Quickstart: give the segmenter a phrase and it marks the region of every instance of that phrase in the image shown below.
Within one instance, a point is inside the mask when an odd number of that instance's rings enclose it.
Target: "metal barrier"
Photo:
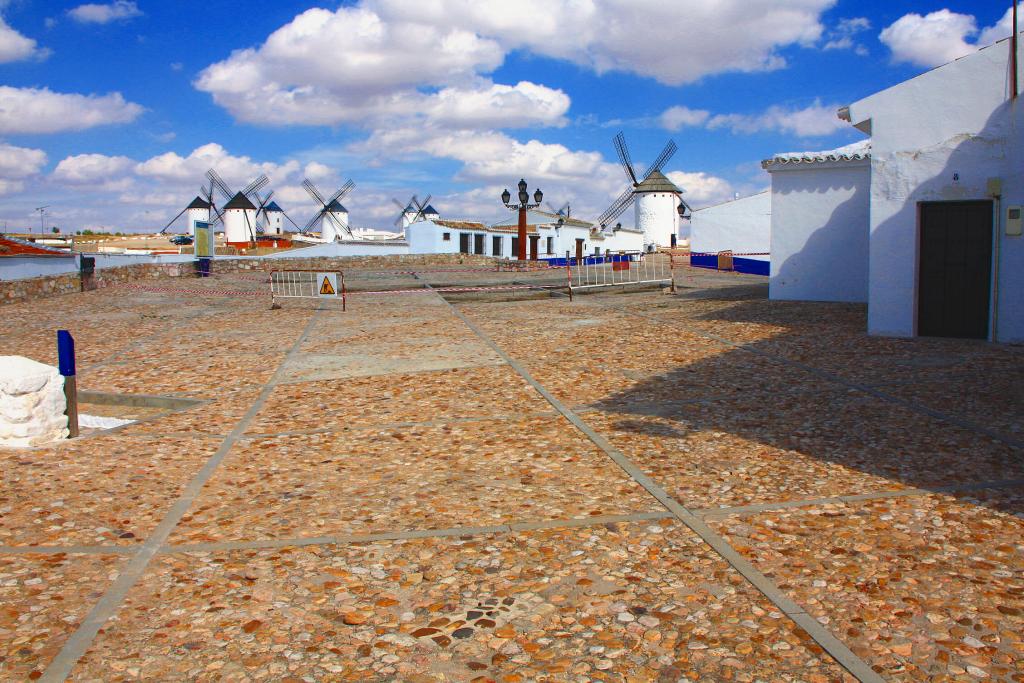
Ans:
[[[657,254],[633,253],[610,254],[601,258],[587,257],[580,262],[567,254],[567,263],[570,298],[574,289],[581,289],[624,285],[651,284],[673,281],[671,260]]]
[[[719,251],[717,255],[717,269],[720,271],[734,271],[733,252],[730,250],[726,250],[722,251]]]
[[[272,302],[272,308],[278,308],[276,298],[295,298],[342,299],[342,310],[346,311],[346,289],[343,271],[291,270],[275,270],[270,272],[270,279]]]

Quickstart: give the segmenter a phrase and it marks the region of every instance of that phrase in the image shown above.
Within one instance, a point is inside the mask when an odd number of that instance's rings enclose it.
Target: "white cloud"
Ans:
[[[926,67],[938,66],[971,53],[978,49],[1010,35],[1012,11],[1011,7],[996,24],[979,31],[976,18],[972,15],[961,14],[942,9],[923,16],[915,13],[906,14],[881,31],[879,39],[890,48],[894,62],[907,62]]]
[[[703,172],[695,172],[673,171],[665,175],[680,188],[684,190],[684,200],[694,209],[719,203],[733,198],[735,190],[730,182],[722,178]]]
[[[108,156],[100,154],[81,154],[68,157],[60,161],[52,173],[53,179],[63,183],[75,185],[95,185],[119,179],[135,165],[130,158],[122,156]]]
[[[126,101],[120,93],[112,93],[105,95],[89,95],[58,93],[45,88],[18,88],[0,85],[0,134],[53,133],[67,131],[82,130],[102,125],[131,122],[141,114],[144,109],[139,105]]]
[[[24,179],[37,175],[47,163],[47,155],[43,150],[19,147],[0,141],[0,195],[9,194],[20,191],[24,188]]]
[[[1012,6],[1006,10],[1006,11],[1001,19],[994,25],[986,28],[982,30],[978,38],[977,45],[980,47],[992,44],[1002,39],[1010,37],[1012,33]]]
[[[806,137],[824,136],[849,128],[848,124],[838,119],[836,113],[840,105],[822,105],[818,100],[813,105],[800,109],[772,106],[760,114],[721,114],[713,116],[708,122],[707,127],[711,129],[729,128],[732,132],[749,134],[763,132],[774,132]]]
[[[283,164],[254,161],[250,156],[236,156],[229,154],[225,148],[215,143],[210,143],[194,149],[187,157],[183,157],[174,152],[170,152],[153,157],[136,165],[133,170],[137,175],[160,181],[199,184],[205,181],[205,172],[212,167],[236,191],[260,174],[265,174],[272,179],[276,178],[282,180],[298,171],[301,167],[297,161],[290,161]]]
[[[856,40],[856,36],[871,28],[870,20],[865,17],[857,17],[853,18],[844,18],[839,21],[835,28],[828,32],[822,49],[826,51],[839,50],[851,50],[861,56],[866,56],[868,52],[867,48]]]
[[[666,110],[660,115],[659,120],[660,125],[664,128],[671,131],[677,131],[684,127],[701,126],[706,123],[710,115],[709,111],[703,110],[696,110],[683,106],[673,106]]]
[[[503,0],[440,0],[411,4],[402,0],[364,0],[364,6],[371,7],[386,21],[408,21],[435,26],[455,26],[498,41],[506,51],[522,48],[541,55],[568,60],[601,73],[614,70],[636,73],[673,86],[694,81],[707,75],[731,71],[759,71],[775,69],[785,64],[775,49],[786,45],[815,43],[822,33],[819,15],[834,4],[834,0],[652,0],[524,0],[511,7]]]
[[[80,5],[68,11],[68,15],[73,19],[81,23],[107,24],[116,21],[126,20],[137,17],[143,14],[134,1],[126,0],[117,0],[106,4],[92,3]]]
[[[49,54],[48,50],[38,48],[36,41],[21,34],[6,23],[2,16],[0,16],[0,63],[14,62],[31,58],[44,58]]]
[[[202,71],[194,84],[241,121],[272,125],[331,125],[355,123],[378,129],[387,121],[407,126],[409,119],[452,127],[562,125],[570,103],[566,93],[533,83],[495,84],[487,76],[500,66],[509,52],[518,49],[573,62],[601,73],[612,70],[628,71],[676,85],[726,71],[760,71],[780,68],[785,63],[775,50],[784,45],[815,43],[823,31],[818,16],[836,0],[644,0],[623,7],[621,0],[527,0],[516,4],[514,13],[500,0],[439,0],[413,4],[397,0],[363,0],[358,4],[333,11],[310,8],[271,34],[260,46],[237,51]],[[680,33],[680,26],[700,26],[699,30]],[[523,28],[523,16],[532,18],[527,28]]]

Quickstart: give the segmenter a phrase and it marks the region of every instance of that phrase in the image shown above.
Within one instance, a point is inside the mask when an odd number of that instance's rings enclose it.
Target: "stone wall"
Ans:
[[[237,272],[284,270],[338,270],[375,268],[392,269],[420,266],[493,265],[497,259],[480,255],[456,254],[414,254],[410,255],[392,255],[273,259],[249,258],[245,259],[217,258],[212,265],[212,273],[219,274]],[[83,290],[79,273],[66,273],[62,275],[0,281],[0,304],[44,298]],[[96,270],[93,279],[96,289],[128,282],[195,276],[194,261],[180,263],[137,264]]]

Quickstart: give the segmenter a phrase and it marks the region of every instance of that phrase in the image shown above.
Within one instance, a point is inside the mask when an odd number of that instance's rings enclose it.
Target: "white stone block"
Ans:
[[[63,391],[64,379],[54,367],[21,356],[0,356],[0,447],[25,447],[45,444],[66,438],[68,434],[68,422],[65,414],[66,403]]]

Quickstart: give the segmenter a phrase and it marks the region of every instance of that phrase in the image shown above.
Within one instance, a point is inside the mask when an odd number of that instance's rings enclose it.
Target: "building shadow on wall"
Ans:
[[[870,189],[855,182],[854,173],[849,173],[845,178],[827,177],[813,187],[813,192],[822,194],[838,190],[852,190],[853,194],[834,208],[827,221],[807,238],[802,249],[791,255],[777,267],[770,281],[773,296],[788,299],[859,302],[867,302],[869,228],[867,211]],[[792,173],[807,173],[801,170]]]
[[[705,340],[713,353],[663,372],[649,374],[627,389],[587,406],[605,414],[597,420],[608,437],[688,507],[707,508],[868,493],[911,487],[942,491],[989,482],[1021,480],[1020,485],[992,491],[967,490],[956,494],[995,509],[1024,514],[1024,400],[1007,402],[1007,390],[1024,385],[1024,350],[964,340],[879,338],[865,335],[865,305],[767,301],[762,286],[684,293],[679,296],[694,302],[656,313],[671,320],[680,340],[701,334],[741,343],[741,348]],[[928,412],[949,415],[958,425]],[[871,394],[882,391],[890,400]]]

